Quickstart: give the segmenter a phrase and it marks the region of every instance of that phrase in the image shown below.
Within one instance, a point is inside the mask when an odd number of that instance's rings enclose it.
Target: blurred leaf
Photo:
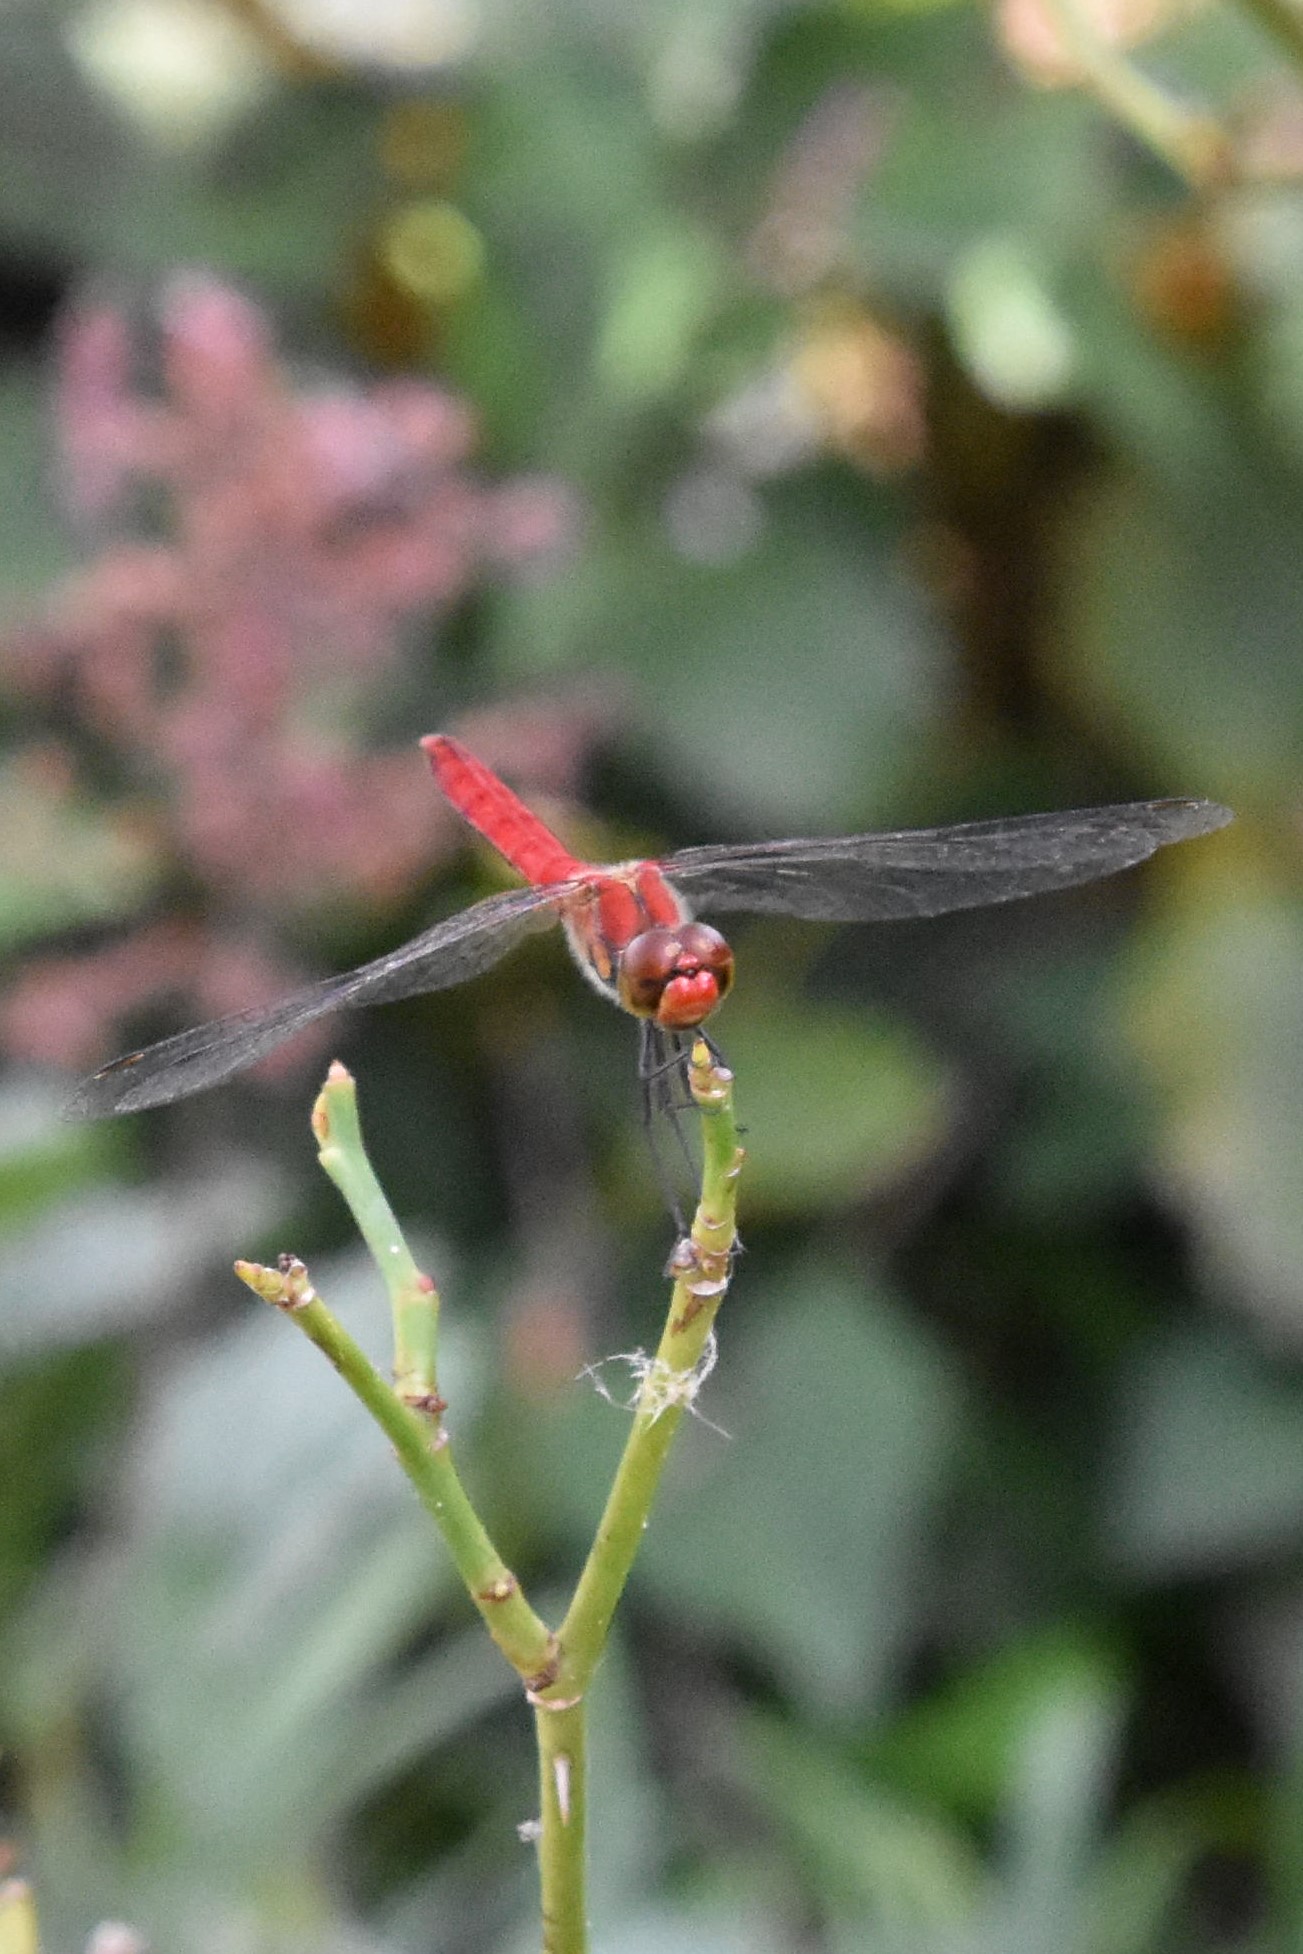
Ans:
[[[1278,308],[1266,324],[1256,349],[1264,404],[1272,426],[1285,451],[1296,467],[1303,464],[1303,292]]]
[[[982,1898],[985,1882],[978,1857],[961,1831],[836,1762],[821,1744],[771,1719],[752,1717],[742,1727],[743,1768],[748,1788],[789,1836],[797,1858],[808,1863],[815,1888],[833,1907],[854,1905],[866,1944],[891,1948],[949,1945]]]
[[[628,672],[636,684],[649,770],[681,792],[698,796],[720,823],[788,832],[836,830],[838,824],[866,825],[898,806],[941,681],[945,649],[926,602],[901,572],[899,523],[887,501],[871,503],[860,521],[853,506],[816,507],[787,493],[774,495],[762,539],[731,561],[712,566],[673,554],[662,530],[648,528],[636,553],[599,541],[574,574],[541,589],[518,593],[498,611],[503,658],[522,675],[594,658]]]
[[[1090,259],[1077,263],[1060,276],[1056,289],[1072,323],[1076,356],[1075,398],[1138,473],[1139,493],[1160,503],[1189,504],[1197,524],[1214,520],[1218,505],[1233,506],[1243,494],[1255,503],[1262,498],[1258,457],[1252,452],[1224,375],[1155,334],[1135,299],[1120,287],[1115,268]],[[1067,590],[1075,598],[1081,556],[1097,545],[1092,526],[1098,514],[1087,497],[1085,508],[1074,499],[1065,536]],[[1124,594],[1137,572],[1141,578],[1164,574],[1161,558],[1132,565],[1128,546],[1116,560]],[[1112,483],[1100,489],[1101,501],[1130,495],[1138,486],[1128,479],[1121,487]],[[1148,630],[1133,641],[1129,654],[1141,667],[1148,662]],[[1073,651],[1069,618],[1069,658]]]
[[[598,375],[616,398],[640,400],[669,392],[683,378],[695,339],[713,309],[721,279],[721,262],[708,236],[679,222],[660,233],[635,240],[615,267],[615,283],[595,352]]]
[[[154,840],[124,820],[115,820],[90,802],[65,800],[45,794],[22,761],[0,768],[0,951],[13,951],[69,924],[116,918],[134,906],[148,892],[158,873]]]
[[[915,757],[914,745],[939,678],[940,648],[931,621],[893,562],[890,538],[823,532],[776,511],[781,526],[757,552],[725,570],[679,564],[661,604],[641,610],[621,649],[633,670],[659,668],[659,682],[645,715],[662,734],[661,771],[675,784],[707,792],[723,819],[823,830],[841,820],[870,819],[889,802]],[[812,685],[800,648],[813,642],[819,646],[818,681]]]
[[[1228,1326],[1179,1331],[1158,1343],[1132,1376],[1121,1408],[1105,1511],[1110,1544],[1130,1576],[1148,1581],[1220,1572],[1303,1540],[1303,1388],[1233,1336]]]
[[[1065,1241],[1065,1215],[1079,1223],[1126,1199],[1138,1173],[1145,1172],[1159,1119],[1155,1108],[1139,1095],[1123,990],[1127,968],[1124,951],[1143,945],[1146,913],[1132,916],[1130,929],[1112,938],[1113,923],[1125,926],[1124,906],[1134,891],[1088,891],[1080,916],[1061,919],[1071,934],[1056,942],[1054,917],[1045,920],[1043,943],[1029,913],[1021,948],[1008,911],[999,920],[1010,936],[1007,957],[981,970],[982,1008],[991,1014],[999,1045],[1024,1082],[1017,1117],[991,1160],[997,1200],[1051,1231],[1057,1244]],[[1108,909],[1115,898],[1120,909],[1111,917]]]
[[[1021,1742],[1038,1707],[1051,1698],[1077,1688],[1095,1692],[1116,1689],[1119,1666],[1117,1654],[1104,1640],[1078,1625],[1067,1624],[1021,1641],[970,1670],[905,1713],[870,1749],[874,1770],[916,1795],[951,1806],[968,1818],[990,1822],[1006,1796]]]
[[[994,1954],[1039,1954],[1047,1947],[1070,1949],[1082,1945],[1082,1897],[1096,1843],[1102,1835],[1113,1791],[1123,1704],[1111,1676],[1075,1665],[1046,1680],[1038,1700],[1028,1703],[1029,1714],[1014,1749],[1013,1768],[1003,1810],[1001,1876],[985,1943]]]
[[[62,30],[71,8],[41,0],[17,0],[0,15],[0,71],[4,76],[5,115],[0,118],[0,169],[9,233],[32,247],[39,244],[55,262],[80,255],[72,244],[119,190],[130,167],[132,146],[108,109],[85,86],[69,54]]]
[[[133,1769],[165,1818],[170,1853],[245,1883],[309,1841],[382,1778],[511,1694],[512,1675],[480,1633],[443,1644],[411,1668],[385,1671],[428,1614],[460,1591],[440,1543],[370,1420],[312,1348],[271,1311],[250,1315],[160,1378],[137,1462],[133,1525],[108,1603],[100,1578],[83,1581],[77,1632],[47,1637],[38,1606],[21,1640],[21,1689],[33,1719],[64,1715],[90,1648],[95,1690],[114,1704]],[[372,1348],[385,1344],[385,1303],[371,1264],[361,1256],[314,1273],[344,1320]],[[464,1424],[472,1420],[476,1389],[454,1331],[445,1369]]]
[[[613,437],[605,402],[593,384],[594,349],[605,307],[631,272],[631,240],[649,237],[667,221],[658,155],[637,94],[585,34],[563,59],[547,37],[524,58],[518,11],[512,25],[513,56],[498,65],[474,120],[475,144],[468,211],[487,241],[487,283],[481,295],[452,318],[447,348],[453,377],[471,385],[496,432],[516,444],[531,465],[580,476]]]
[[[1145,1954],[1170,1945],[1173,1919],[1202,1857],[1211,1849],[1243,1850],[1242,1841],[1227,1842],[1224,1827],[1210,1826],[1194,1799],[1150,1799],[1125,1818],[1102,1847],[1083,1896],[1085,1920],[1083,1945],[1088,1954]]]
[[[1000,1194],[1028,1218],[1038,1216],[1061,1236],[1061,1219],[1069,1208],[1079,1219],[1101,1214],[1120,1198],[1125,1199],[1148,1137],[1133,1092],[1106,1077],[1078,1048],[1061,1070],[1041,1081],[999,1159]]]
[[[902,1025],[869,1010],[776,996],[772,980],[745,986],[719,1027],[727,1060],[738,1080],[738,1104],[748,1152],[747,1210],[767,1214],[825,1210],[863,1195],[868,1189],[919,1164],[943,1141],[947,1127],[947,1082],[940,1064]],[[761,954],[763,939],[752,947]]]
[[[1048,289],[1041,264],[1013,238],[994,234],[975,243],[957,264],[948,295],[949,320],[958,355],[984,393],[999,406],[1018,411],[1044,410],[1062,400],[1069,388],[1077,356],[1072,329]]]
[[[1115,717],[1155,758],[1175,790],[1273,806],[1296,791],[1299,730],[1303,722],[1303,666],[1294,654],[1303,585],[1293,506],[1297,488],[1269,478],[1259,467],[1235,469],[1219,493],[1214,476],[1202,471],[1199,501],[1182,506],[1137,476],[1101,480],[1091,497],[1081,500],[1064,547],[1062,674],[1085,710]]]
[[[701,1410],[733,1434],[727,1441],[708,1431],[692,1432],[674,1458],[634,1579],[663,1605],[713,1623],[774,1665],[792,1696],[815,1712],[841,1712],[874,1703],[887,1680],[914,1605],[917,1533],[943,1482],[957,1436],[959,1405],[952,1380],[922,1330],[874,1288],[855,1285],[815,1264],[793,1264],[777,1315],[752,1296],[745,1342],[738,1317],[723,1323],[720,1383],[706,1392]]]
[[[67,1121],[61,1117],[61,1096],[34,1077],[22,1076],[0,1088],[0,1257],[2,1261],[4,1235],[48,1203],[66,1198],[79,1184],[95,1176],[113,1157],[114,1149],[103,1127]],[[4,1302],[0,1298],[0,1324],[4,1316]]]
[[[0,482],[0,622],[8,625],[17,611],[37,608],[41,594],[68,565],[69,554],[50,484],[53,425],[46,372],[35,364],[12,361],[0,371],[0,428],[3,432],[6,467]],[[7,785],[14,775],[8,767],[0,777],[0,799],[8,800]],[[45,867],[58,865],[55,857]]]
[[[0,1240],[0,1354],[5,1358],[100,1338],[146,1320],[174,1304],[179,1293],[209,1271],[213,1258],[241,1236],[257,1239],[281,1210],[281,1191],[274,1174],[249,1162],[211,1173],[200,1181],[146,1189],[94,1188],[48,1207],[35,1219]]]
[[[477,1625],[464,1631],[448,1633],[432,1652],[390,1674],[378,1669],[375,1681],[359,1690],[356,1703],[339,1709],[333,1695],[323,1699],[322,1714],[339,1719],[328,1777],[320,1778],[306,1795],[300,1823],[304,1835],[310,1838],[316,1826],[329,1826],[438,1747],[474,1726],[490,1710],[516,1699],[517,1686],[499,1653]],[[352,1687],[353,1677],[345,1677],[345,1688]],[[392,1634],[392,1618],[385,1627]]]
[[[624,250],[637,223],[654,213],[666,194],[655,133],[638,109],[638,91],[632,77],[611,64],[597,43],[584,37],[567,47],[547,37],[518,61],[505,60],[495,71],[496,87],[480,122],[476,178],[478,195],[501,221],[533,238],[538,254],[518,252],[523,268],[537,275],[548,269],[544,250],[565,227],[571,245],[563,264],[568,276],[564,289],[553,284],[554,303],[576,290],[572,274],[583,269],[587,252],[616,253]]]
[[[978,16],[972,15],[962,32],[970,35],[967,87],[915,90],[895,104],[890,140],[881,164],[865,184],[857,207],[856,242],[862,263],[903,303],[941,302],[963,252],[999,236],[1012,251],[1042,245],[1058,262],[1090,236],[1091,223],[1107,206],[1108,176],[1099,166],[1104,130],[1092,105],[1080,98],[1051,97],[1007,89]],[[953,34],[954,18],[941,23],[949,31],[949,59],[959,60],[966,40]],[[963,168],[937,168],[942,153],[963,156]]]
[[[1303,1210],[1297,1197],[1303,1168],[1303,996],[1297,980],[1303,953],[1303,909],[1254,890],[1251,882],[1242,895],[1218,902],[1215,884],[1204,902],[1186,904],[1137,961],[1130,1006],[1134,1039],[1166,1112],[1161,1165],[1167,1185],[1189,1216],[1207,1271],[1295,1350],[1303,1346],[1298,1277],[1303,1263]]]
[[[80,1501],[95,1490],[95,1469],[102,1474],[106,1455],[105,1432],[115,1429],[127,1406],[129,1382],[121,1352],[97,1349],[77,1351],[8,1371],[0,1382],[0,1484],[6,1491],[0,1506],[0,1622],[5,1621],[15,1600],[63,1538]]]
[[[338,266],[350,223],[361,225],[374,209],[380,179],[371,148],[375,112],[364,93],[340,88],[280,88],[269,103],[237,125],[216,153],[181,154],[143,139],[91,88],[70,58],[61,28],[71,8],[23,0],[0,13],[0,64],[6,113],[0,117],[0,174],[9,233],[56,264],[110,266],[116,275],[161,271],[202,260],[270,290],[320,292]]]
[[[588,1754],[590,1795],[590,1888],[595,1916],[610,1916],[634,1905],[659,1886],[668,1815],[662,1789],[653,1770],[635,1656],[625,1645],[617,1625],[592,1688]]]

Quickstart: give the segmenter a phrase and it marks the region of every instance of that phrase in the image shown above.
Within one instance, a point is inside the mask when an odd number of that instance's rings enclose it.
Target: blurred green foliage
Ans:
[[[11,0],[0,16],[0,586],[11,653],[0,647],[0,942],[11,955],[82,951],[217,898],[157,868],[165,799],[124,801],[114,752],[20,682],[22,634],[65,574],[107,540],[62,514],[55,473],[53,314],[88,291],[148,322],[164,277],[201,265],[265,309],[294,372],[437,376],[474,409],[483,479],[543,470],[573,493],[573,536],[551,575],[504,573],[415,622],[376,694],[307,701],[344,744],[403,741],[482,709],[584,717],[585,782],[557,812],[590,853],[967,817],[1135,795],[1209,794],[1237,808],[1238,826],[1112,885],[1010,911],[872,931],[740,927],[738,993],[719,1023],[751,1149],[741,1258],[704,1421],[684,1433],[595,1703],[595,1943],[606,1954],[1266,1954],[1303,1934],[1299,1711],[1303,1666],[1303,944],[1298,757],[1303,747],[1303,91],[1265,8],[1187,10],[1139,53],[1104,52],[1224,130],[1236,166],[1223,181],[1185,182],[1087,89],[1043,88],[1015,58],[1013,8],[744,0],[535,9],[489,0],[324,8],[255,0]],[[526,1722],[382,1445],[328,1372],[226,1274],[232,1257],[294,1247],[365,1339],[382,1310],[310,1159],[311,1068],[101,1132],[62,1125],[51,1074],[15,1062],[0,1089],[0,1826],[38,1887],[47,1947],[74,1948],[105,1918],[186,1953],[531,1948],[532,1865],[513,1834],[535,1798]],[[544,1606],[565,1593],[595,1522],[624,1424],[574,1373],[655,1336],[667,1233],[639,1142],[629,1033],[542,940],[478,984],[341,1029],[379,1166],[446,1292],[454,1429],[489,1524]],[[477,855],[466,874],[390,900],[249,904],[237,921],[255,947],[324,969],[370,954],[488,886]],[[74,754],[77,791],[56,805],[38,792],[50,743]]]

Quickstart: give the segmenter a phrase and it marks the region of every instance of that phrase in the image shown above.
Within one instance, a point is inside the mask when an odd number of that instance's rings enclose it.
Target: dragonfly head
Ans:
[[[618,979],[619,1000],[626,1010],[641,1017],[650,1018],[666,1029],[690,1029],[703,1022],[723,1000],[733,983],[734,957],[723,935],[707,925],[690,922],[674,927],[653,927],[633,937],[620,955]]]

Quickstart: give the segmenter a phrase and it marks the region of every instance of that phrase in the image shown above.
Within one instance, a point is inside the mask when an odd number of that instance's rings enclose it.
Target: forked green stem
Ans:
[[[285,1255],[276,1269],[237,1260],[235,1272],[257,1295],[279,1307],[324,1354],[392,1442],[401,1465],[442,1534],[472,1600],[501,1651],[532,1688],[546,1689],[555,1669],[555,1640],[527,1603],[513,1574],[497,1553],[457,1474],[444,1430],[433,1431],[427,1417],[402,1401],[318,1295],[301,1260]]]
[[[438,1297],[433,1282],[417,1268],[364,1151],[352,1078],[334,1064],[312,1115],[322,1166],[340,1189],[384,1277],[393,1310],[396,1385],[385,1380],[320,1298],[301,1260],[284,1255],[276,1268],[237,1261],[236,1272],[254,1292],[283,1310],[324,1353],[392,1442],[405,1472],[442,1533],[472,1599],[499,1648],[521,1676],[535,1714],[540,1770],[540,1810],[537,1829],[545,1954],[587,1954],[586,1885],[586,1693],[647,1522],[673,1436],[714,1361],[713,1323],[729,1284],[735,1241],[736,1186],[743,1158],[733,1116],[731,1076],[698,1041],[688,1068],[693,1098],[702,1115],[704,1164],[701,1196],[690,1234],[678,1242],[669,1268],[675,1283],[658,1351],[643,1367],[633,1423],[598,1531],[561,1629],[554,1636],[528,1603],[486,1532],[453,1465],[436,1379]]]

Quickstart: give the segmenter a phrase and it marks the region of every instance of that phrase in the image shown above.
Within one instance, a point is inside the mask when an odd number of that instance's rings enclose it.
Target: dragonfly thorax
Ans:
[[[565,907],[564,918],[569,945],[584,975],[610,1000],[631,1013],[671,1029],[689,1029],[702,1022],[720,1004],[732,984],[733,956],[720,932],[693,920],[689,908],[652,862],[633,862],[601,870],[601,878]]]

